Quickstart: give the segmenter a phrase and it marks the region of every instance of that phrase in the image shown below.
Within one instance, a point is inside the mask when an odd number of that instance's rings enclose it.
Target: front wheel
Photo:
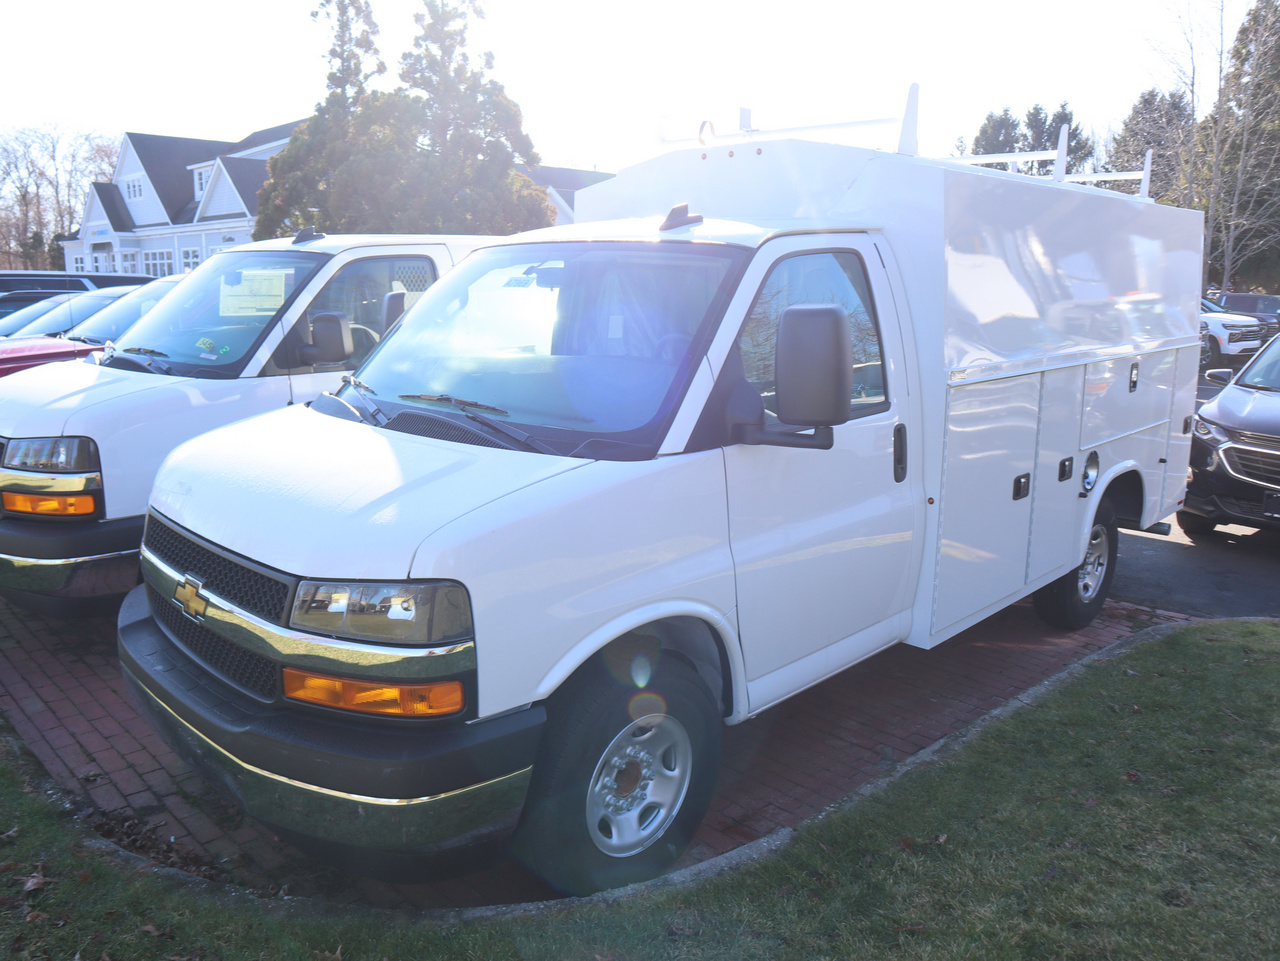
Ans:
[[[694,669],[686,662],[664,650],[656,660],[620,680],[598,663],[590,665],[553,697],[523,816],[513,847],[517,856],[535,873],[562,892],[579,895],[652,878],[669,866],[692,838],[713,796],[720,761],[721,722],[715,701]],[[652,672],[640,686],[631,679]]]
[[[1213,533],[1217,525],[1213,520],[1188,511],[1179,511],[1176,515],[1177,522],[1181,530],[1190,537],[1206,535]]]
[[[1099,503],[1091,529],[1084,559],[1079,567],[1035,592],[1033,599],[1037,614],[1050,625],[1068,630],[1079,630],[1092,622],[1099,612],[1107,596],[1114,573],[1118,544],[1118,528],[1114,510],[1108,500],[1103,499]]]

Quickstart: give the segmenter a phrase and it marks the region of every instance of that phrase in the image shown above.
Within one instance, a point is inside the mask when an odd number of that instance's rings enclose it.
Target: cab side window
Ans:
[[[404,291],[406,311],[437,278],[437,271],[431,259],[424,256],[371,258],[352,262],[344,267],[329,281],[312,302],[307,311],[308,318],[324,313],[340,313],[347,318],[352,333],[353,355],[347,366],[356,368],[374,348],[386,332],[382,328],[382,301],[387,292]]]
[[[853,387],[850,399],[851,417],[886,409],[888,403],[880,336],[865,270],[860,257],[852,252],[823,252],[798,255],[786,258],[774,265],[761,288],[738,339],[738,347],[747,381],[760,393],[769,419],[775,420],[774,365],[778,324],[786,307],[804,304],[836,304],[848,314],[853,360]]]

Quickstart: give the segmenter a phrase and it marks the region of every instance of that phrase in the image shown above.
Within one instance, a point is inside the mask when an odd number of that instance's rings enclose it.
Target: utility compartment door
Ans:
[[[833,450],[737,445],[725,448],[730,540],[735,565],[739,630],[753,711],[812,683],[901,637],[898,616],[909,608],[918,572],[919,464],[910,462],[895,472],[895,442],[906,449],[910,404],[893,302],[877,254],[867,240],[844,235],[835,249],[813,250],[814,238],[787,238],[767,246],[756,260],[757,294],[720,377],[742,377],[762,398],[767,424],[778,425],[773,400],[773,365],[778,321],[785,307],[804,303],[837,304],[849,312],[854,368],[850,421],[835,428]]]
[[[954,387],[949,389],[934,605],[933,633],[941,630],[1022,588],[1025,581],[1035,475],[1041,375],[1037,373]]]

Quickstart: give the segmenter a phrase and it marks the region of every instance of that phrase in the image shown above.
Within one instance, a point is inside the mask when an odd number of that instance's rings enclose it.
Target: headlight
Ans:
[[[100,470],[100,460],[95,441],[86,437],[53,437],[49,438],[21,438],[8,440],[4,448],[3,467],[12,469],[61,473],[80,473]]]
[[[1193,425],[1193,434],[1204,442],[1214,446],[1229,442],[1231,438],[1225,430],[1208,421],[1196,416]]]
[[[472,638],[473,630],[469,598],[463,585],[449,582],[403,583],[340,583],[304,580],[299,587],[290,620],[290,626],[304,631],[360,640],[407,645],[438,645]]]

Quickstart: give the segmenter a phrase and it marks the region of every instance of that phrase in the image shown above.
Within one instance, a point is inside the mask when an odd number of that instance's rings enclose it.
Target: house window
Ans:
[[[169,276],[174,273],[172,251],[163,250],[159,251],[143,251],[143,270],[145,274],[155,277]]]
[[[120,272],[126,274],[138,274],[138,258],[136,252],[121,252],[120,257]]]
[[[186,273],[195,269],[200,264],[200,250],[196,248],[184,248],[181,253],[181,262],[182,272]]]
[[[85,261],[83,255],[73,256],[73,272],[84,272],[84,267]]]
[[[211,177],[212,170],[209,168],[195,170],[195,193],[196,197],[201,197],[205,190]]]
[[[127,200],[136,200],[141,198],[143,193],[143,183],[142,178],[132,178],[124,181],[125,195]]]

